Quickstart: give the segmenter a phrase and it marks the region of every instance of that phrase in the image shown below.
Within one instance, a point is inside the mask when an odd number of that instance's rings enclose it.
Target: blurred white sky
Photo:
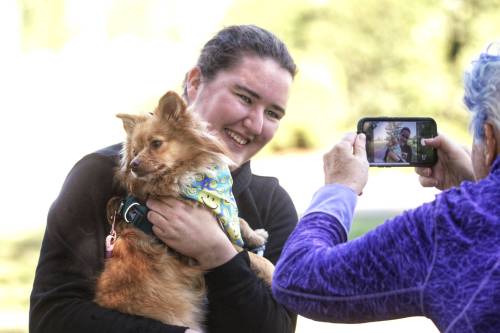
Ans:
[[[185,72],[195,63],[198,52],[204,41],[220,28],[219,24],[230,1],[226,0],[203,2],[193,0],[175,1],[155,1],[146,14],[149,22],[144,29],[163,31],[163,35],[151,33],[149,38],[140,38],[133,31],[120,33],[113,38],[108,37],[106,22],[112,1],[93,0],[89,1],[67,0],[66,20],[73,38],[60,50],[42,49],[23,51],[21,47],[21,16],[17,1],[0,1],[0,39],[2,46],[0,57],[0,108],[2,112],[2,129],[0,133],[3,154],[0,170],[2,191],[0,199],[9,206],[1,222],[10,224],[5,230],[16,232],[32,226],[44,227],[46,210],[57,194],[66,175],[73,164],[85,154],[123,139],[121,123],[114,115],[119,112],[144,112],[152,110],[158,98],[168,89],[179,90]]]

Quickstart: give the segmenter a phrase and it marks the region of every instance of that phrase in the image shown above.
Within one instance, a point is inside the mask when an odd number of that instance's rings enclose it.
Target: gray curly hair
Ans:
[[[464,101],[468,109],[472,114],[470,127],[475,139],[482,140],[484,136],[483,124],[487,121],[493,124],[498,131],[500,131],[500,43],[496,42],[489,45],[484,52],[479,55],[478,59],[472,61],[470,69],[465,72],[464,81]]]

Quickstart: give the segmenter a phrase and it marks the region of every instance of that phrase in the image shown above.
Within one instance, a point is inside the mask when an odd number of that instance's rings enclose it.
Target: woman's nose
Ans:
[[[260,108],[256,108],[251,110],[245,119],[244,118],[243,125],[254,135],[259,135],[262,133],[264,117],[264,112],[265,111]]]

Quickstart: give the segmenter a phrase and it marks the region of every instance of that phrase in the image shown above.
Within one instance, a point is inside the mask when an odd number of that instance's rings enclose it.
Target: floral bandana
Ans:
[[[232,187],[233,181],[228,167],[214,166],[210,168],[211,174],[196,174],[191,184],[185,187],[182,191],[183,196],[201,203],[212,210],[219,222],[221,226],[233,244],[243,247],[244,243],[241,234],[238,214],[238,210],[235,199],[232,192]]]

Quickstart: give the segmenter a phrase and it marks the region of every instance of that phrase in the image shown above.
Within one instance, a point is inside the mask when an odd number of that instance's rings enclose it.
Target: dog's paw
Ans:
[[[268,239],[269,235],[267,231],[264,229],[258,229],[254,230],[254,231],[256,235],[256,239],[257,237],[259,240],[259,244],[257,245],[262,245],[266,243]]]

